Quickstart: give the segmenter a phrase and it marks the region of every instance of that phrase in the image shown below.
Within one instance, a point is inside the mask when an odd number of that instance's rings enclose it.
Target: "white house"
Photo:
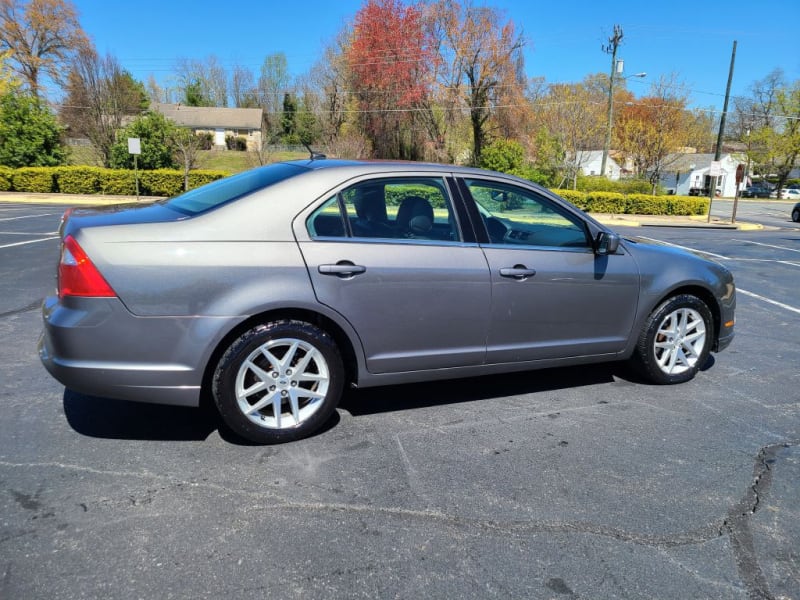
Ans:
[[[600,150],[578,150],[574,157],[570,157],[571,162],[578,168],[581,174],[585,175],[594,176],[601,175],[602,157],[603,152]],[[621,166],[609,155],[606,162],[606,173],[609,179],[614,180],[619,180],[621,175]]]
[[[173,121],[179,126],[190,128],[196,133],[213,133],[213,144],[217,147],[226,147],[226,136],[242,137],[246,140],[247,150],[258,150],[261,146],[262,108],[249,109],[237,108],[207,107],[197,107],[175,104],[153,103],[151,108]]]
[[[661,171],[660,184],[672,193],[679,195],[690,195],[690,190],[708,190],[711,165],[714,159],[714,154],[681,153],[668,155],[664,161],[665,166]],[[721,173],[716,182],[716,186],[722,197],[734,197],[736,190],[736,170],[739,164],[746,162],[742,157],[728,153],[720,156]]]

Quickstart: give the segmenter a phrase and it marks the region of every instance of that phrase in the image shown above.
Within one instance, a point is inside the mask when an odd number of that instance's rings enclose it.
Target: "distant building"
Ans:
[[[578,150],[570,159],[573,164],[578,168],[580,174],[590,176],[597,176],[601,175],[602,158],[603,150]],[[622,173],[620,165],[609,155],[606,162],[606,174],[609,180],[619,180]]]
[[[669,155],[664,160],[665,166],[661,173],[660,184],[670,192],[679,195],[690,195],[691,190],[708,190],[711,165],[715,154],[682,153]],[[736,168],[747,160],[737,154],[724,153],[720,156],[721,175],[715,184],[722,197],[734,197],[736,190]]]
[[[160,113],[180,126],[192,129],[195,134],[204,133],[210,133],[214,137],[212,142],[215,147],[226,147],[226,137],[230,136],[245,138],[248,150],[260,150],[262,138],[261,131],[263,112],[261,108],[247,108],[195,107],[177,104],[152,103],[151,109]]]

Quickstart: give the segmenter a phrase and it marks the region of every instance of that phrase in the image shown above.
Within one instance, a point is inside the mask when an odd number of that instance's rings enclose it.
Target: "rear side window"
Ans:
[[[342,237],[415,240],[441,242],[460,241],[460,236],[444,180],[436,177],[399,177],[364,181],[350,187],[330,198],[312,214],[307,223],[311,238],[328,237]]]
[[[208,211],[240,197],[300,174],[307,170],[302,167],[281,163],[271,165],[251,170],[225,178],[186,192],[167,201],[166,206],[185,214],[194,215]]]

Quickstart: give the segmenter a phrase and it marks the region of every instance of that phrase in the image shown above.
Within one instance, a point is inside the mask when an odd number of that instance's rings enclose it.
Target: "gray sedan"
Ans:
[[[721,265],[678,249],[620,237],[549,191],[527,181],[494,172],[443,165],[317,159],[276,164],[248,171],[153,205],[71,210],[63,218],[57,295],[45,300],[40,356],[48,371],[68,388],[101,397],[190,406],[210,398],[229,427],[243,437],[262,444],[289,441],[313,434],[330,418],[346,385],[364,387],[631,359],[647,379],[658,384],[677,384],[693,378],[712,352],[727,347],[734,335],[735,289],[731,273]]]

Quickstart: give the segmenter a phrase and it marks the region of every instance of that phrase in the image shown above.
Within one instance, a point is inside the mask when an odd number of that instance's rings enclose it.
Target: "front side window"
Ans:
[[[520,245],[546,247],[573,248],[586,248],[590,246],[585,226],[582,221],[554,203],[530,190],[492,181],[472,180],[464,180],[478,208],[492,244]]]
[[[358,183],[334,195],[312,214],[308,221],[308,230],[312,238],[327,237],[341,237],[435,241],[459,241],[458,230],[444,180],[440,178],[407,177],[371,180]]]

